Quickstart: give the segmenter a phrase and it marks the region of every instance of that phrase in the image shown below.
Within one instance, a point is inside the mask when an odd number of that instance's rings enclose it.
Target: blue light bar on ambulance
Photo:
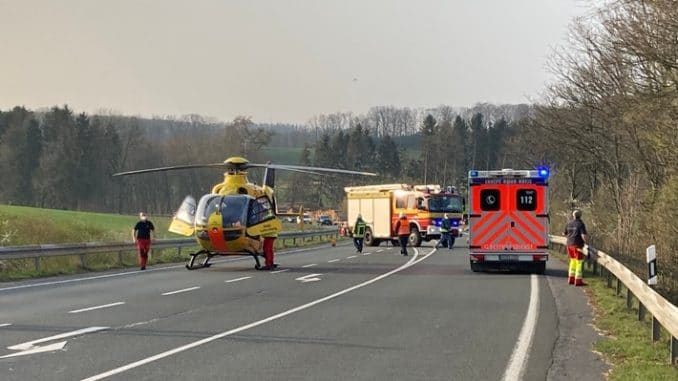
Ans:
[[[478,175],[478,171],[476,170],[473,170],[469,171],[469,176],[472,177],[477,177]]]
[[[549,177],[550,172],[548,167],[539,167],[538,170],[538,175],[543,178],[545,178]]]

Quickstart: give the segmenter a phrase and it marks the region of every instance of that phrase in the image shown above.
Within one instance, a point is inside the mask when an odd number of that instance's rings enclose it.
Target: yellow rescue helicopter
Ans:
[[[175,214],[168,231],[186,236],[195,235],[197,242],[202,249],[190,255],[186,268],[190,270],[210,266],[209,260],[215,256],[249,255],[256,261],[255,269],[261,268],[259,256],[263,257],[261,237],[279,233],[283,227],[277,216],[289,215],[278,213],[274,194],[275,170],[283,170],[313,174],[323,172],[358,175],[377,176],[373,173],[328,168],[273,164],[261,164],[251,163],[243,157],[230,157],[222,163],[181,165],[115,173],[113,176],[123,176],[147,173],[187,169],[218,167],[226,168],[223,182],[216,184],[210,193],[202,196],[198,202],[191,196],[186,197]],[[245,171],[250,168],[265,168],[263,184],[259,186],[249,181]],[[205,256],[201,264],[196,265],[197,258]]]

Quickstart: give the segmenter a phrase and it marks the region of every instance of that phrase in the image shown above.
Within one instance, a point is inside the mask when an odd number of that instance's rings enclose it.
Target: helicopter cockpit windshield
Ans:
[[[225,196],[214,194],[209,194],[202,197],[198,205],[196,215],[196,226],[203,226],[207,225],[209,218],[213,213],[217,212],[221,213],[224,228],[242,227],[246,226],[247,218],[247,208],[250,197],[246,195],[237,195]]]

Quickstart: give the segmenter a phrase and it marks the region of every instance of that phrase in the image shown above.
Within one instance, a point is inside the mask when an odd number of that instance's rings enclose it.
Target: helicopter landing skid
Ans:
[[[212,265],[208,261],[215,255],[206,250],[201,250],[191,254],[189,261],[186,265],[187,270],[191,270],[210,267]],[[205,258],[201,264],[197,265],[195,264],[197,256],[198,257],[202,255],[205,255]]]

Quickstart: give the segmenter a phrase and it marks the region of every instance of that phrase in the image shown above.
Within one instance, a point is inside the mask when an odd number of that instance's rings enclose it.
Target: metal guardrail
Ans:
[[[36,272],[40,270],[40,259],[45,257],[68,256],[80,256],[81,266],[85,268],[85,256],[90,254],[103,253],[118,253],[119,262],[122,263],[122,254],[136,249],[134,242],[115,242],[111,243],[101,242],[89,242],[87,243],[61,244],[52,244],[0,247],[0,260],[23,259],[35,259]],[[323,230],[317,230],[301,232],[280,232],[278,239],[282,241],[288,240],[292,240],[295,246],[298,239],[302,239],[327,236],[328,237],[338,237],[338,230],[332,229],[325,229]],[[180,239],[171,239],[155,240],[153,244],[153,249],[163,249],[176,248],[180,253],[182,248],[189,247],[196,247],[197,245],[195,238],[182,238]]]
[[[638,299],[638,320],[644,320],[647,311],[652,315],[652,330],[651,337],[653,342],[660,339],[660,325],[671,335],[670,350],[670,362],[674,365],[678,364],[678,307],[672,304],[648,285],[630,270],[608,254],[585,245],[584,252],[592,261],[594,274],[599,274],[606,277],[608,287],[612,287],[613,279],[616,279],[616,292],[618,296],[622,291],[622,286],[626,288],[626,293],[627,308],[632,308],[634,297]],[[566,246],[566,237],[550,236],[551,244]]]

